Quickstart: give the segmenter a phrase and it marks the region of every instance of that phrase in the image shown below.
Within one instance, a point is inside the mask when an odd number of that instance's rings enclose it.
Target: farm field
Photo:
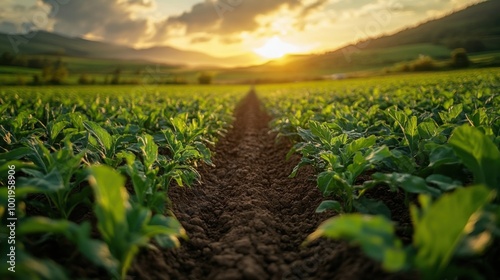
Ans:
[[[15,218],[16,274],[17,279],[422,279],[498,279],[500,216],[497,193],[500,187],[500,68],[378,77],[373,78],[257,86],[220,86],[4,87],[0,90],[0,203],[2,244],[10,239],[9,218]],[[1,278],[8,279],[8,246],[2,246]]]

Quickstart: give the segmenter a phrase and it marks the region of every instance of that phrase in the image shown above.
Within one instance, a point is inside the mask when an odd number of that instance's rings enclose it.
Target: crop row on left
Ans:
[[[0,214],[2,225],[0,229],[1,249],[0,275],[2,279],[16,278],[21,279],[66,279],[74,273],[62,267],[61,259],[83,259],[111,278],[125,278],[133,260],[140,248],[154,246],[169,248],[178,246],[180,238],[187,237],[180,223],[167,210],[170,202],[167,195],[170,185],[190,186],[198,180],[197,163],[212,164],[210,148],[231,122],[234,103],[245,90],[235,87],[191,87],[187,88],[163,87],[144,92],[133,91],[129,88],[66,88],[55,89],[3,89],[0,93]],[[58,242],[76,248],[76,253],[68,251],[39,253],[51,242]]]

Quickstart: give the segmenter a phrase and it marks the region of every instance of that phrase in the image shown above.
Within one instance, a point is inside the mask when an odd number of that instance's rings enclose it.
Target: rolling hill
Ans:
[[[9,52],[27,55],[54,55],[98,59],[144,60],[160,63],[179,65],[198,66],[204,65],[232,67],[236,66],[247,65],[251,62],[262,62],[262,59],[257,56],[252,54],[237,56],[220,58],[211,56],[200,52],[182,50],[167,46],[158,46],[150,48],[140,49],[135,49],[130,47],[101,42],[88,40],[80,38],[73,38],[53,33],[41,31],[25,35],[20,35],[0,34],[0,53]]]
[[[497,14],[500,9],[500,0],[491,0],[474,5],[441,18],[429,21],[414,27],[404,29],[394,34],[365,40],[345,46],[336,50],[316,55],[290,55],[284,58],[261,65],[236,69],[219,73],[223,76],[232,77],[242,77],[246,75],[257,79],[273,77],[278,79],[293,78],[359,71],[386,67],[402,61],[407,61],[415,59],[422,55],[427,55],[437,59],[449,58],[452,50],[456,48],[465,48],[470,53],[478,53],[492,51],[500,51],[500,18]]]

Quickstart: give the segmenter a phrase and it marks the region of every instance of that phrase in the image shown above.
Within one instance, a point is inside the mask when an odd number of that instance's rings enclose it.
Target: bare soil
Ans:
[[[143,250],[136,260],[130,273],[132,279],[215,279],[219,280],[246,279],[411,279],[409,275],[388,275],[374,262],[365,257],[359,250],[344,243],[321,239],[306,246],[301,246],[307,235],[313,232],[320,223],[328,218],[328,214],[316,214],[315,209],[323,199],[315,184],[313,170],[302,168],[297,177],[292,179],[287,177],[298,161],[298,156],[286,162],[285,157],[291,146],[283,140],[276,144],[276,135],[269,132],[270,116],[263,111],[255,93],[251,91],[235,110],[235,121],[231,130],[216,146],[214,159],[215,167],[201,167],[202,183],[192,188],[173,187],[169,194],[173,204],[173,212],[187,231],[190,238],[179,249],[162,251]]]

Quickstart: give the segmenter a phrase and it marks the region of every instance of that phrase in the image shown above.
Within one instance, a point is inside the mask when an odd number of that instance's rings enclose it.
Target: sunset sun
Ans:
[[[299,49],[295,46],[282,41],[279,37],[275,36],[267,41],[262,47],[254,49],[254,52],[258,54],[263,57],[271,59],[280,58],[287,54],[295,52]]]

